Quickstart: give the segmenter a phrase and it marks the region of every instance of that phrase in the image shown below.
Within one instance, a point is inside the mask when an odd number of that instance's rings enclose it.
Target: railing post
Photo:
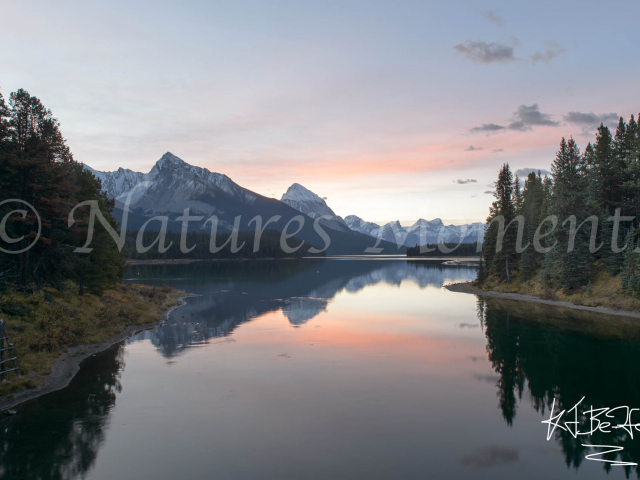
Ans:
[[[6,337],[5,328],[5,320],[0,318],[0,377],[2,382],[6,381],[5,375],[4,354],[4,345]],[[6,343],[8,344],[8,340]]]

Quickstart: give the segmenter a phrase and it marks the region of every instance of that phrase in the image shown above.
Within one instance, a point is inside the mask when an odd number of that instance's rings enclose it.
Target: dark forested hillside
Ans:
[[[207,233],[188,232],[186,236],[185,249],[181,249],[181,234],[170,231],[166,232],[163,244],[166,250],[158,245],[159,231],[144,231],[141,236],[138,231],[127,231],[125,245],[123,251],[126,258],[134,260],[193,259],[203,260],[210,259],[255,258],[297,258],[314,255],[308,249],[317,248],[306,242],[294,237],[287,239],[287,247],[296,251],[285,252],[280,244],[282,232],[275,230],[266,229],[259,239],[258,248],[254,248],[256,237],[255,232],[248,231],[236,232],[237,240],[229,233],[219,233],[215,238],[215,245],[212,253],[211,242],[212,236]],[[315,255],[324,256],[323,252]]]

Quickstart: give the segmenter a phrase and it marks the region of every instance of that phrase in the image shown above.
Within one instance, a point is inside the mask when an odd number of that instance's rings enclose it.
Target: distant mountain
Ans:
[[[130,207],[150,215],[171,214],[182,214],[183,210],[188,207],[192,215],[203,215],[221,213],[221,207],[215,199],[230,201],[231,199],[240,204],[249,205],[257,199],[258,195],[237,185],[228,176],[190,165],[168,151],[158,161],[148,174],[144,174],[121,168],[114,172],[100,172],[90,169],[103,183],[103,190],[119,204],[124,204],[129,193],[135,188]]]
[[[158,160],[149,173],[144,174],[121,168],[112,172],[102,172],[86,167],[102,180],[104,192],[116,200],[116,217],[121,221],[126,200],[131,193],[131,201],[128,212],[128,229],[136,229],[153,216],[167,216],[169,220],[169,230],[180,231],[182,225],[175,220],[189,207],[191,216],[204,216],[203,220],[190,222],[190,230],[209,232],[211,226],[204,223],[212,214],[219,218],[219,231],[231,231],[236,217],[240,216],[239,230],[255,230],[256,222],[250,223],[255,216],[261,216],[263,224],[277,215],[281,218],[267,227],[282,231],[291,219],[302,214],[305,222],[297,237],[319,247],[324,246],[324,241],[313,228],[314,218],[303,212],[275,199],[265,197],[242,187],[225,175],[190,165],[168,151]],[[332,240],[326,254],[361,254],[376,243],[370,237],[353,231],[336,221],[331,230],[325,229]],[[383,243],[384,253],[389,254],[406,252],[392,244]],[[149,229],[159,229],[160,221],[150,222]],[[288,232],[293,232],[299,227],[296,221],[288,227]],[[295,239],[290,239],[289,244],[295,246]]]
[[[420,219],[411,226],[403,227],[399,221],[390,222],[382,226],[364,220],[354,215],[345,217],[346,224],[354,231],[384,240],[406,246],[422,245],[426,243],[433,244],[441,242],[450,243],[474,243],[484,238],[484,223],[475,223],[464,225],[445,225],[440,218],[429,221]]]
[[[357,232],[365,234],[371,236],[376,237],[380,229],[380,225],[371,222],[367,222],[357,216],[353,215],[349,215],[344,219],[349,228]]]
[[[308,189],[297,183],[293,183],[288,189],[286,193],[282,196],[281,201],[289,205],[299,211],[315,218],[321,215],[328,215],[336,217],[336,215],[331,208],[329,208],[324,199],[323,199]]]
[[[114,172],[103,172],[97,171],[88,166],[84,167],[89,170],[102,181],[103,190],[112,198],[117,198],[124,193],[128,192],[134,187],[142,182],[149,180],[157,174],[153,171],[148,174],[144,174],[127,169],[120,168]]]
[[[295,209],[315,219],[321,216],[330,216],[332,219],[323,219],[321,223],[331,228],[341,231],[350,231],[350,229],[342,218],[336,215],[332,209],[326,204],[325,200],[321,198],[313,192],[298,183],[294,183],[288,189],[286,193],[282,196],[281,201]]]

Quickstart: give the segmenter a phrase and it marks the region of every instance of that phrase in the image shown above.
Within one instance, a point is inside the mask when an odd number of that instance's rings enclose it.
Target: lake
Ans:
[[[474,279],[476,268],[402,259],[355,258],[206,262],[183,265],[134,266],[127,271],[126,281],[168,285],[195,294],[161,326],[138,334],[85,361],[69,387],[18,406],[18,415],[0,419],[0,478],[5,479],[417,479],[507,479],[624,478],[627,473],[636,476],[636,467],[588,460],[584,456],[599,451],[583,444],[608,445],[625,448],[602,458],[635,463],[640,460],[640,447],[623,428],[576,437],[558,427],[547,442],[547,421],[551,405],[568,410],[584,396],[583,409],[625,406],[640,407],[640,335],[634,322],[597,317],[591,318],[521,303],[480,300],[477,296],[447,291],[443,284]],[[582,431],[588,430],[589,420],[579,420]]]

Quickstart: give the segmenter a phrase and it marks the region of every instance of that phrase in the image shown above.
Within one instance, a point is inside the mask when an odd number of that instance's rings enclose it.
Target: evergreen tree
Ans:
[[[530,246],[522,253],[519,265],[519,270],[525,280],[531,278],[533,274],[538,268],[542,258],[542,254],[536,251],[533,245],[535,233],[541,221],[546,217],[541,217],[545,195],[542,177],[539,173],[531,172],[526,179],[522,196],[522,205],[521,210],[525,220],[525,234],[524,243]]]
[[[4,148],[4,141],[8,135],[9,127],[9,122],[10,118],[9,109],[1,92],[0,93],[0,149]],[[2,150],[0,150],[0,155],[2,155]]]
[[[2,192],[2,180],[7,174],[7,169],[4,163],[1,159],[5,157],[7,144],[6,140],[9,134],[9,122],[10,118],[9,109],[1,92],[0,91],[0,192]],[[16,271],[16,266],[11,255],[0,251],[0,281],[6,281],[11,278],[15,277]],[[11,210],[9,205],[5,204],[4,206],[0,206],[0,218],[3,218]],[[5,197],[4,192],[0,201],[10,197]]]
[[[618,244],[626,235],[630,225],[626,223],[621,223],[617,238],[613,238],[613,224],[609,219],[618,207],[622,216],[633,214],[634,206],[638,201],[637,196],[633,196],[634,184],[632,175],[633,165],[632,158],[635,151],[634,145],[636,141],[635,137],[637,126],[633,116],[631,127],[627,126],[621,116],[617,127],[615,136],[611,143],[610,163],[608,168],[610,191],[607,202],[602,206],[601,214],[603,247],[599,257],[604,260],[604,264],[608,271],[615,275],[621,271],[624,261],[623,255],[613,252],[614,243]]]
[[[60,256],[58,246],[66,227],[64,213],[70,202],[72,186],[68,168],[73,159],[59,130],[58,122],[39,100],[21,89],[10,94],[8,130],[4,140],[0,161],[2,172],[0,179],[0,189],[5,197],[23,200],[33,205],[41,219],[41,234],[36,245],[32,248],[13,256],[16,264],[19,285],[24,289],[33,281],[39,289],[47,281],[59,276]],[[16,215],[10,216],[7,226],[11,237],[24,239],[14,245],[15,251],[26,247],[37,237],[38,221],[34,212],[28,211],[26,218]],[[25,209],[24,204],[10,202],[6,204],[9,209]]]
[[[624,265],[620,275],[620,278],[623,290],[628,294],[633,295],[640,295],[640,253],[638,253],[634,250],[640,250],[639,244],[640,245],[638,233],[633,227],[629,231],[626,237],[626,241],[627,247],[624,254]]]
[[[588,143],[583,154],[583,167],[585,179],[587,186],[587,193],[586,198],[587,210],[593,215],[601,216],[601,197],[598,167],[595,151],[591,143]]]
[[[523,204],[524,202],[523,193],[521,190],[520,181],[518,177],[519,176],[515,176],[514,185],[514,198],[515,212],[517,216],[523,213]]]
[[[616,184],[616,177],[614,169],[613,150],[613,140],[609,128],[601,124],[596,133],[596,142],[594,148],[594,154],[595,166],[597,170],[597,175],[596,179],[597,183],[596,188],[600,193],[600,207],[604,215],[608,216],[615,211]]]
[[[615,193],[613,200],[615,208],[622,207],[622,215],[626,215],[626,209],[628,198],[628,192],[625,186],[628,180],[628,171],[627,164],[634,150],[635,136],[635,126],[628,128],[622,117],[620,117],[613,143],[613,173],[615,185],[614,187]]]
[[[93,250],[89,253],[74,253],[70,246],[67,251],[68,266],[72,276],[78,283],[78,294],[83,295],[86,291],[100,296],[104,290],[114,287],[123,278],[125,262],[124,257],[119,251],[116,244],[107,231],[99,222],[95,222],[91,246]],[[119,225],[111,213],[115,205],[115,201],[108,198],[102,190],[101,181],[79,163],[75,163],[73,169],[76,179],[75,184],[78,189],[77,196],[84,200],[97,200],[101,211],[114,230],[118,231]],[[75,224],[69,230],[69,243],[74,246],[81,245],[87,237],[89,208],[85,206],[77,209],[74,213]]]
[[[477,278],[478,282],[482,282],[492,274],[493,260],[495,255],[498,232],[498,224],[492,221],[497,217],[497,203],[495,200],[490,207],[490,213],[486,220],[484,236],[484,248],[481,257],[479,273]]]
[[[626,174],[624,183],[625,199],[624,211],[629,215],[636,216],[635,226],[640,226],[640,135],[639,128],[633,114],[626,129],[626,135],[624,141],[624,151],[625,155],[624,160],[626,170]]]
[[[558,217],[559,225],[550,236],[557,244],[551,251],[546,254],[543,264],[545,278],[551,280],[564,289],[571,290],[587,284],[589,280],[591,263],[589,248],[590,231],[584,226],[578,229],[575,235],[575,242],[572,247],[571,222],[565,220],[573,217],[575,223],[572,228],[576,228],[589,216],[585,206],[585,200],[588,186],[586,180],[584,159],[581,155],[575,141],[571,138],[568,142],[563,138],[552,167],[553,183],[551,202],[551,213]]]
[[[491,236],[490,243],[486,243],[486,250],[492,250],[491,264],[487,263],[490,274],[494,274],[508,282],[511,278],[511,273],[516,266],[517,256],[516,249],[517,231],[515,225],[509,226],[516,216],[516,205],[514,200],[515,192],[513,177],[509,165],[505,164],[500,170],[496,184],[495,198],[493,214],[487,221],[493,222],[490,226]],[[500,238],[499,229],[501,223],[493,220],[501,217],[505,229],[503,238]]]

